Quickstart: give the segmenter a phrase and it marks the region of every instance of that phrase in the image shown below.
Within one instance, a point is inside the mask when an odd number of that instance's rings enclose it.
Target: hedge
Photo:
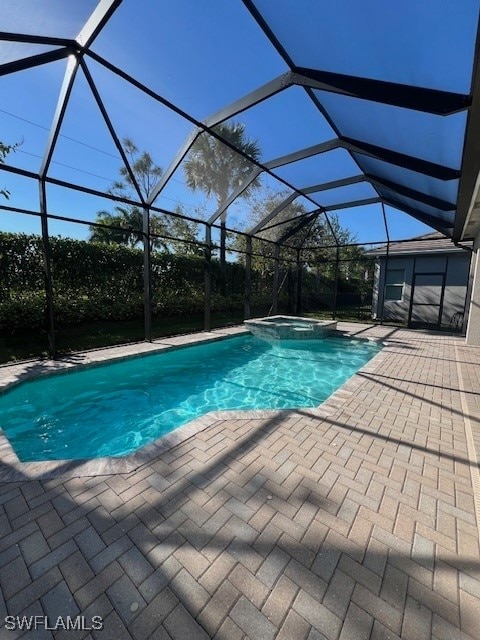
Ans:
[[[55,318],[58,326],[101,320],[126,320],[141,317],[143,313],[143,251],[119,245],[110,245],[53,236],[50,240],[52,273],[54,288]],[[0,329],[5,332],[35,329],[45,326],[45,296],[41,237],[36,235],[0,233]],[[163,316],[200,314],[204,307],[204,262],[203,257],[153,253],[151,259],[153,313]],[[244,268],[241,263],[226,263],[226,296],[220,296],[220,267],[218,261],[212,260],[212,308],[222,311],[243,308]]]

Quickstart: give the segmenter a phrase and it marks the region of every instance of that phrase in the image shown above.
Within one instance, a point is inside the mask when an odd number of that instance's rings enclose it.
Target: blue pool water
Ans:
[[[380,345],[365,341],[331,338],[305,341],[284,341],[276,345],[248,335],[138,358],[27,382],[0,396],[0,424],[20,459],[24,461],[86,458],[125,455],[209,411],[227,409],[275,409],[318,406],[361,367],[379,351]]]

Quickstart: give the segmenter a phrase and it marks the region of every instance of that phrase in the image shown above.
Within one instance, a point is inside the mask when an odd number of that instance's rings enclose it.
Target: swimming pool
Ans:
[[[329,338],[305,342],[283,341],[272,344],[249,335],[201,344],[58,375],[45,377],[22,383],[0,396],[0,425],[21,461],[75,459],[125,455],[166,434],[195,418],[213,410],[278,409],[318,406],[381,349],[379,343],[341,338]]]

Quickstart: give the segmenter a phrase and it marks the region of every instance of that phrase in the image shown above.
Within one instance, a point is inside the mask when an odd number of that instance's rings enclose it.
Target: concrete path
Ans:
[[[460,338],[379,327],[343,324],[341,328],[360,337],[385,336],[389,343],[379,356],[322,406],[322,411],[295,410],[257,417],[220,419],[204,430],[129,474],[0,483],[0,638],[13,640],[20,637],[110,640],[184,639],[319,640],[405,639],[414,640],[480,638],[479,475],[476,460],[480,452],[480,349],[466,348]],[[49,626],[66,617],[88,628],[94,616],[102,617],[104,630],[51,631],[40,626],[33,632],[8,629],[3,622],[6,616],[46,616]]]

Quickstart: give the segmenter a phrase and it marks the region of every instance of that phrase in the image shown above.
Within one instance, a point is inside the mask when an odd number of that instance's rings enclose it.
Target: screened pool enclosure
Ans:
[[[478,62],[479,0],[460,3],[410,0],[394,6],[381,0],[326,3],[255,0],[158,2],[125,0],[0,0],[0,144],[0,314],[4,359],[68,351],[227,325],[258,315],[289,313],[371,321],[376,248],[388,255],[389,245],[438,231],[473,256],[472,274],[477,263],[480,216],[476,203],[480,158],[480,90]],[[480,291],[480,276],[465,300],[465,317]]]

